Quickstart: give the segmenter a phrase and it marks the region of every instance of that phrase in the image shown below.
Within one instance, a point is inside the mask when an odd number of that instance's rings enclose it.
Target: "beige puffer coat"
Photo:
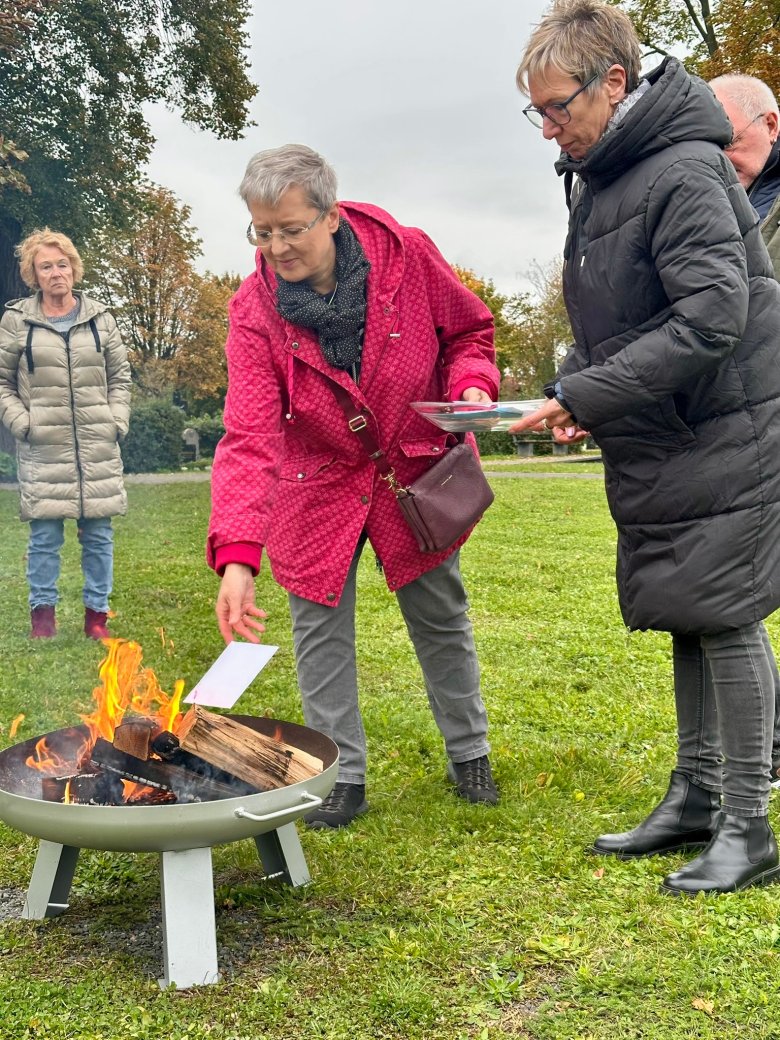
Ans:
[[[119,442],[129,429],[131,368],[115,321],[106,306],[82,293],[73,293],[82,301],[78,319],[65,337],[48,323],[41,310],[41,298],[40,294],[8,303],[0,324],[0,420],[17,439],[18,473],[21,496],[21,519],[100,518],[127,512]]]

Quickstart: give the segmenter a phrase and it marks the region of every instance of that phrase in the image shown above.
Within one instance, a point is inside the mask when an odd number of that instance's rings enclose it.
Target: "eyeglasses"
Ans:
[[[730,143],[724,147],[724,151],[728,152],[733,150],[739,143],[750,128],[754,124],[765,117],[766,113],[761,113],[753,118],[742,130],[735,134],[734,134]]]
[[[296,241],[313,228],[325,215],[326,211],[321,211],[309,224],[301,226],[286,227],[276,231],[258,231],[251,221],[246,231],[246,237],[251,244],[262,248],[271,244],[273,237],[277,236],[284,242]]]
[[[598,73],[593,76],[566,99],[560,103],[556,103],[540,108],[530,105],[523,109],[523,113],[536,128],[544,128],[544,117],[558,126],[563,126],[570,122],[571,114],[568,110],[568,106],[578,95],[600,77]]]

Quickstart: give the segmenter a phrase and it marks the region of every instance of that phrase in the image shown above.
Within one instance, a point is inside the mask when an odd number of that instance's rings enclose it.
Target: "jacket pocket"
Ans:
[[[296,483],[308,482],[324,475],[336,460],[336,455],[330,452],[313,455],[303,456],[291,459],[285,459],[281,468],[280,479]]]
[[[433,431],[432,435],[424,438],[409,439],[399,441],[399,447],[405,457],[410,458],[436,457],[443,455],[450,446],[457,442],[457,436],[444,431],[438,432]]]

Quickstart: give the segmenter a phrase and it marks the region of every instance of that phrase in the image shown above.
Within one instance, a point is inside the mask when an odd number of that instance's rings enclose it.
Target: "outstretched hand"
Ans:
[[[235,563],[226,566],[220,587],[216,604],[216,613],[220,632],[226,643],[234,641],[236,634],[254,643],[260,643],[259,633],[266,631],[261,619],[266,619],[267,614],[255,604],[254,593],[254,578],[250,567]]]
[[[556,443],[567,445],[580,442],[589,436],[589,432],[579,427],[571,413],[564,409],[555,399],[551,398],[544,403],[538,410],[512,424],[508,429],[509,433],[516,434],[529,430],[540,432],[546,429],[552,433],[553,439]]]

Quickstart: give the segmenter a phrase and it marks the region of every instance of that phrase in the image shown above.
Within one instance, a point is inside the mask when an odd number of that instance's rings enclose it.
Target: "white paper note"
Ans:
[[[240,696],[268,662],[277,650],[277,646],[234,641],[228,644],[223,652],[185,698],[184,703],[194,703],[211,707],[231,708]]]

